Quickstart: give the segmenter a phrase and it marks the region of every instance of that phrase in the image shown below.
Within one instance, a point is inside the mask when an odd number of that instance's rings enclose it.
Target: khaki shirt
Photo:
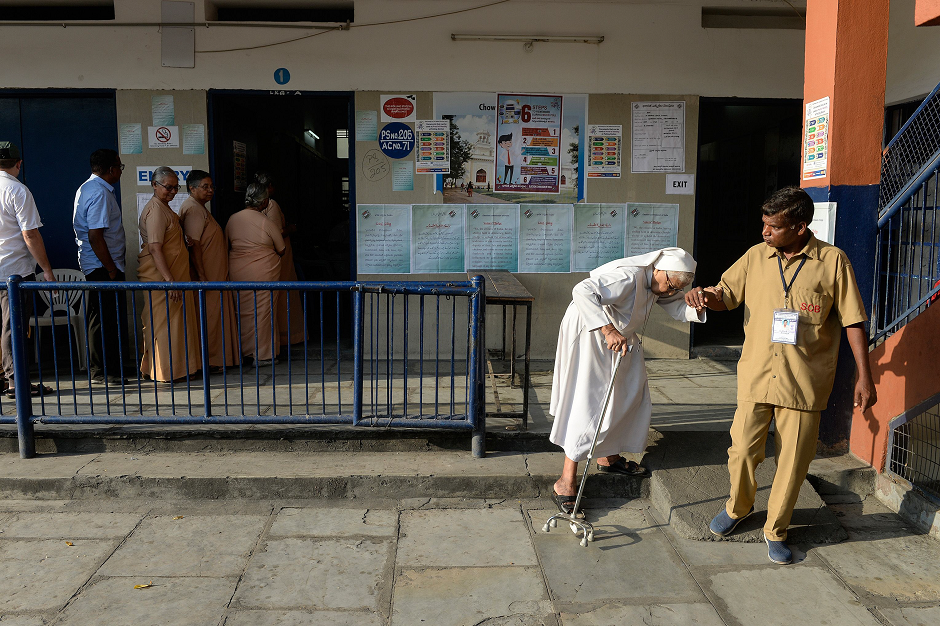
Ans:
[[[842,327],[868,320],[850,261],[842,250],[811,236],[805,247],[788,261],[783,254],[764,243],[752,247],[722,275],[723,301],[729,310],[744,304],[745,341],[738,369],[738,400],[768,404],[808,411],[825,410],[833,385]],[[790,308],[800,313],[796,345],[771,343],[773,311],[778,308]],[[779,255],[788,285],[804,256],[807,260],[792,285],[787,307],[777,259]]]

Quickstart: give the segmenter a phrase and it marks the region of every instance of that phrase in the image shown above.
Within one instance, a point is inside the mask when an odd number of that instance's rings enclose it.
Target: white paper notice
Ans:
[[[635,256],[666,247],[673,247],[677,246],[679,204],[641,203],[627,203],[626,256]]]
[[[666,184],[665,193],[668,195],[694,195],[694,182],[695,178],[694,174],[666,174]]]
[[[152,126],[148,128],[148,147],[153,149],[156,148],[180,148],[179,126]]]
[[[817,238],[830,244],[834,244],[834,232],[836,220],[836,211],[837,203],[833,202],[827,202],[823,203],[814,203],[814,216],[809,228]]]
[[[203,124],[182,125],[183,143],[183,154],[205,154],[205,129]]]
[[[373,110],[357,110],[355,120],[356,141],[377,141],[378,125],[378,112]]]
[[[392,164],[392,191],[414,191],[414,164],[409,160],[403,161],[394,161]]]
[[[622,132],[622,125],[593,125],[588,126],[588,151],[586,160],[587,178],[620,178],[622,169],[621,160]]]
[[[473,204],[467,206],[466,217],[466,260],[467,269],[496,269],[518,272],[519,210],[519,204]]]
[[[152,122],[155,127],[175,125],[175,116],[174,99],[172,95],[156,95],[151,97],[152,109]]]
[[[548,273],[565,273],[570,271],[571,247],[571,234],[572,204],[549,205],[541,204],[520,205],[519,272]]]
[[[829,97],[807,103],[804,124],[804,147],[803,180],[825,177],[827,172],[828,142],[828,132],[831,122]]]
[[[635,102],[632,106],[632,173],[671,172],[684,172],[685,118],[685,102]]]
[[[412,262],[412,273],[460,273],[465,271],[464,256],[464,205],[412,205],[412,235],[413,239]]]
[[[142,154],[142,133],[141,124],[120,124],[120,146],[121,154]]]
[[[357,205],[357,272],[366,274],[410,273],[411,243],[411,205]]]
[[[450,173],[449,137],[450,131],[450,120],[418,120],[415,128],[416,136],[416,146],[415,150],[416,166],[416,173],[421,174]]]
[[[574,206],[572,237],[572,252],[571,271],[576,272],[590,271],[603,264],[624,257],[625,218],[625,207],[621,204],[595,204],[579,203]]]

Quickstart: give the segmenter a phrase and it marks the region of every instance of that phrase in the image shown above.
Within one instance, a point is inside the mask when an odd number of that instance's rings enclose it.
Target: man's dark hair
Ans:
[[[787,221],[787,225],[794,226],[802,222],[810,224],[814,216],[814,204],[807,192],[800,188],[791,186],[776,191],[768,198],[762,206],[762,214],[766,216],[780,215]]]
[[[97,150],[90,155],[90,164],[92,173],[100,176],[107,173],[114,166],[118,165],[120,160],[118,154],[115,150],[102,148]]]
[[[512,141],[513,139],[513,133],[510,133],[499,136],[497,140],[497,143],[502,143],[506,141]]]
[[[208,171],[198,170],[192,170],[185,180],[187,189],[191,191],[194,187],[198,187],[200,182],[205,179],[211,177]]]
[[[16,164],[22,159],[0,159],[0,169],[10,169],[16,166]]]

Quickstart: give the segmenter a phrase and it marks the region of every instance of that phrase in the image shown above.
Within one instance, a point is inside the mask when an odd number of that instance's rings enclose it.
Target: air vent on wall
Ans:
[[[718,29],[792,29],[805,30],[805,8],[798,7],[777,9],[773,8],[703,7],[702,8],[702,27]]]
[[[222,22],[308,22],[319,23],[330,22],[339,23],[352,22],[354,17],[353,4],[352,0],[213,0],[207,3],[207,18]]]
[[[114,4],[112,0],[81,0],[77,1],[61,0],[45,1],[40,0],[31,2],[0,2],[0,22],[17,21],[99,21],[115,19]]]

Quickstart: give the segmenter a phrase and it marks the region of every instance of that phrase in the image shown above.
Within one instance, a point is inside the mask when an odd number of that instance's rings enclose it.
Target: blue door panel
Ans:
[[[22,178],[34,195],[44,225],[41,231],[50,262],[54,268],[78,268],[77,253],[72,226],[73,203],[77,189],[90,176],[89,155],[98,148],[118,149],[115,102],[113,97],[22,97],[20,101],[23,158],[24,162]],[[116,195],[120,200],[120,191],[116,189]]]
[[[19,98],[0,98],[0,141],[10,141],[21,147],[22,145],[20,129],[20,105]]]

